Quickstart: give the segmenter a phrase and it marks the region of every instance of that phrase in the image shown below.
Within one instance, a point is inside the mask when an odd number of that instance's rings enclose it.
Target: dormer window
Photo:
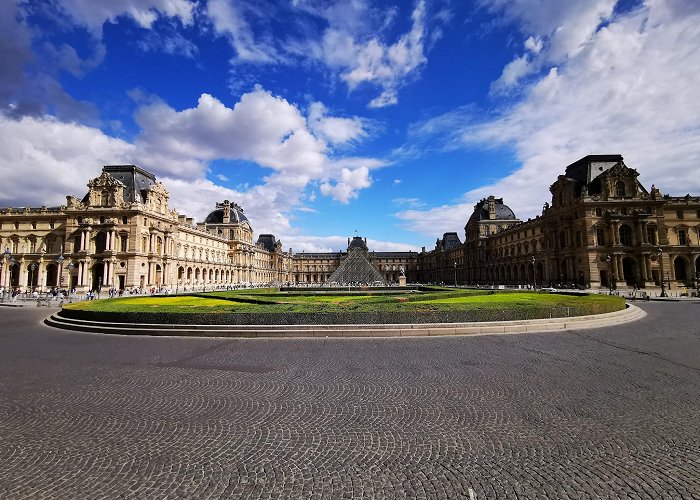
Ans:
[[[619,197],[625,197],[626,195],[626,187],[624,182],[622,181],[618,181],[617,180],[615,190],[616,188],[616,196]]]
[[[100,205],[104,207],[109,206],[109,192],[105,190],[103,190],[101,194],[101,196]]]

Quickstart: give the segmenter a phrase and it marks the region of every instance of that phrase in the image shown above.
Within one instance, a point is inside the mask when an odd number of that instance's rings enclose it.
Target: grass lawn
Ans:
[[[82,302],[65,305],[66,309],[109,312],[166,313],[259,313],[264,314],[287,313],[388,312],[423,312],[517,310],[522,311],[524,317],[541,317],[592,314],[616,311],[624,308],[624,299],[616,296],[598,295],[573,296],[549,293],[446,289],[412,293],[399,292],[390,294],[326,294],[281,293],[271,290],[244,290],[229,292],[214,292],[183,296],[130,297]]]

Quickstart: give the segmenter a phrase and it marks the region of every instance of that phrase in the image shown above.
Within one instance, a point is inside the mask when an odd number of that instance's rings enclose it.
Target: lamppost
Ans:
[[[612,258],[610,254],[608,254],[606,258],[607,263],[608,267],[608,273],[609,295],[612,295],[612,278],[613,274],[612,267]]]
[[[667,297],[665,286],[665,281],[663,265],[663,249],[659,246],[655,249],[657,250],[657,254],[659,258],[660,277],[661,283],[661,297]]]
[[[457,286],[457,262],[455,259],[454,264],[454,277],[455,289]]]
[[[3,254],[4,256],[4,260],[7,264],[7,271],[6,273],[8,277],[6,281],[7,281],[7,284],[6,289],[9,289],[10,285],[10,279],[9,277],[11,273],[11,263],[10,265],[11,253],[9,247],[6,247],[6,248]]]
[[[32,262],[29,267],[30,272],[29,279],[29,292],[33,291],[33,274],[37,267],[35,263],[33,262]]]
[[[65,259],[61,253],[57,259],[57,261],[59,265],[59,269],[57,287],[59,291],[61,290],[63,282],[63,277],[62,273],[63,269],[63,263]]]
[[[533,267],[533,289],[535,289],[535,291],[537,287],[536,276],[536,260],[534,254],[531,259],[531,260]]]
[[[71,288],[72,282],[72,270],[73,270],[75,266],[71,260],[67,266],[67,268],[69,272],[69,281],[68,279],[69,296],[70,296],[72,292],[72,286]]]

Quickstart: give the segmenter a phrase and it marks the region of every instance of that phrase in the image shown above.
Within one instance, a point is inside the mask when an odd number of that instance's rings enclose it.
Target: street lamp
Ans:
[[[612,267],[612,258],[610,254],[608,254],[606,258],[606,259],[608,266],[608,274],[609,294],[612,295],[612,278],[613,274]]]
[[[69,284],[68,282],[69,288],[69,295],[71,291],[72,279],[72,270],[73,270],[75,266],[73,262],[71,260],[67,266],[67,268],[69,272]]]
[[[3,254],[5,262],[7,262],[7,284],[6,288],[8,295],[10,294],[9,290],[11,283],[11,276],[12,262],[11,253],[9,247],[6,247],[6,248]]]
[[[57,287],[60,291],[61,287],[62,289],[63,277],[62,273],[63,269],[63,263],[65,259],[61,253],[57,259],[57,261],[59,265],[59,269]]]
[[[454,277],[455,289],[457,286],[457,262],[455,259],[454,264]]]
[[[29,267],[30,272],[29,281],[29,285],[30,291],[33,291],[34,286],[33,281],[33,274],[37,267],[35,263],[33,262],[32,262]]]
[[[657,254],[659,258],[660,277],[661,283],[661,297],[667,297],[665,286],[665,281],[663,265],[663,249],[659,246],[655,249],[657,250]]]
[[[536,260],[534,254],[531,259],[531,260],[533,267],[533,289],[535,289],[535,291],[537,287],[536,276]]]
[[[11,253],[9,247],[6,247],[6,248],[3,254],[4,258],[4,260],[7,264],[7,275],[9,276],[11,273],[11,264],[10,266]],[[7,287],[8,289],[10,285],[10,281],[8,277],[7,282]]]

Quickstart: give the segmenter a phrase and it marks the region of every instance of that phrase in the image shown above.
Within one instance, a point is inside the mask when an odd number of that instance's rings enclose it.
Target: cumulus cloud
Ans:
[[[334,157],[327,141],[314,135],[306,118],[296,106],[258,87],[230,108],[209,94],[203,94],[194,108],[177,111],[157,98],[140,96],[141,105],[135,117],[142,130],[132,143],[111,137],[96,128],[62,121],[56,118],[26,118],[18,120],[0,116],[0,173],[4,181],[0,191],[0,199],[8,205],[23,203],[37,204],[60,203],[65,194],[83,195],[85,182],[98,174],[101,164],[136,163],[154,172],[172,193],[172,206],[201,220],[211,208],[213,199],[235,199],[248,210],[257,232],[290,233],[289,215],[314,197],[306,195],[307,186],[320,184],[320,192],[345,204],[356,197],[358,191],[371,186],[370,170],[384,166],[382,160],[359,157]],[[217,159],[250,161],[270,171],[258,184],[234,190],[219,186],[206,179],[209,163]],[[314,123],[336,142],[346,142],[362,133],[361,129],[353,128],[353,118],[336,121],[322,103],[317,103]],[[226,171],[215,176],[220,180],[226,179]]]
[[[326,141],[327,143],[335,145],[344,145],[358,140],[367,136],[365,121],[359,117],[345,118],[328,116],[326,107],[321,102],[313,102],[309,109],[308,117],[309,125],[314,134]]]
[[[0,117],[0,175],[2,179],[0,186],[0,200],[6,206],[29,205],[64,205],[66,195],[83,196],[87,191],[86,182],[100,173],[101,165],[117,163],[132,163],[135,155],[135,147],[124,141],[110,137],[95,128],[71,123],[66,123],[50,118],[25,117],[19,120],[13,120]]]
[[[347,204],[353,198],[357,197],[359,190],[370,186],[372,181],[367,167],[363,166],[352,170],[347,168],[342,168],[339,178],[335,182],[329,181],[322,183],[320,187],[321,193],[327,196],[331,196],[341,202]]]
[[[400,213],[407,227],[429,230],[431,225],[443,225],[443,218],[453,218],[454,227],[463,227],[473,203],[490,194],[502,196],[521,219],[537,215],[549,197],[548,187],[568,164],[587,154],[623,153],[627,165],[640,171],[640,180],[648,186],[653,182],[664,191],[675,194],[700,192],[700,179],[697,175],[700,147],[697,137],[700,130],[700,89],[696,83],[700,77],[700,10],[693,3],[652,1],[639,9],[620,16],[597,31],[594,36],[566,61],[537,80],[521,99],[494,119],[479,123],[469,123],[470,117],[465,117],[465,125],[459,129],[462,147],[512,147],[522,167],[498,182],[464,193],[466,205]],[[435,118],[427,129],[437,136],[446,131],[440,124],[455,124],[455,116],[445,119]]]
[[[181,176],[187,175],[186,168],[195,167],[189,174],[195,176],[201,175],[206,161],[221,158],[249,160],[278,171],[291,172],[309,178],[322,176],[325,160],[325,143],[311,134],[307,127],[306,120],[296,106],[258,87],[253,91],[243,95],[233,108],[228,107],[210,94],[202,94],[198,101],[197,107],[178,111],[160,101],[140,107],[136,114],[136,120],[143,131],[136,141],[144,150],[160,158],[171,156],[171,163],[160,162],[160,169],[174,168]],[[184,166],[181,159],[191,159],[196,161]]]

